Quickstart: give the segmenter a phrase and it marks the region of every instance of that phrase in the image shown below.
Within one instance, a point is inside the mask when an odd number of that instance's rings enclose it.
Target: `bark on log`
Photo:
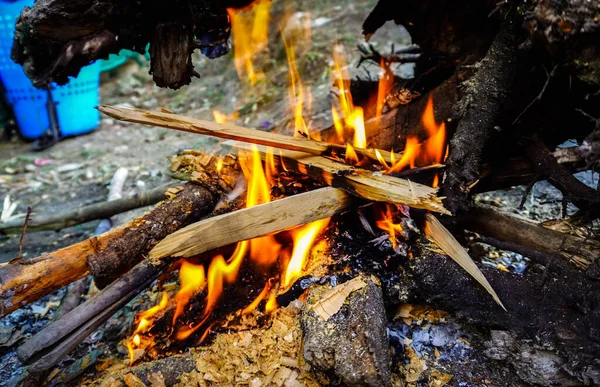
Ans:
[[[121,308],[155,280],[167,265],[156,266],[143,261],[128,273],[60,319],[53,322],[22,345],[17,352],[20,360],[25,364],[35,363],[31,369],[32,373],[39,373],[47,370],[56,364],[78,344]]]
[[[86,289],[88,281],[88,277],[84,277],[68,286],[59,308],[54,317],[54,319],[59,319],[79,305],[82,300],[82,296]],[[123,187],[128,175],[128,169],[120,167],[115,173],[112,178],[108,196],[108,201],[113,201],[121,198]],[[112,226],[112,222],[110,218],[100,220],[93,235],[97,236],[109,231]]]
[[[187,184],[184,190],[171,200],[156,208],[137,223],[134,228],[126,228],[121,238],[114,240],[104,249],[87,257],[87,266],[100,286],[105,285],[136,264],[159,242],[170,234],[210,213],[216,204],[218,195],[214,191],[197,184]]]
[[[450,211],[455,214],[466,207],[469,191],[468,187],[480,178],[480,169],[483,150],[493,131],[502,107],[513,85],[517,63],[516,58],[519,41],[518,34],[519,21],[507,19],[482,61],[478,66],[477,74],[468,82],[467,90],[458,105],[460,121],[450,143],[450,155],[447,161],[448,168],[444,182],[444,192],[447,199],[447,205]]]
[[[95,272],[101,275],[114,276],[119,273],[110,271],[122,263],[135,263],[168,233],[176,230],[176,225],[180,227],[198,219],[211,211],[216,202],[217,194],[197,184],[187,184],[185,189],[173,199],[166,201],[144,216],[98,237],[94,237],[76,244],[30,260],[24,260],[0,267],[0,317],[7,314],[63,287],[87,275],[91,270],[86,261],[91,258],[95,265]],[[123,248],[126,253],[122,259],[117,253]],[[113,260],[107,263],[101,259],[107,255]],[[171,221],[165,224],[163,219]],[[158,222],[153,229],[154,222]],[[137,255],[133,255],[134,250]]]
[[[600,213],[600,193],[582,182],[573,176],[571,172],[564,166],[560,165],[542,142],[538,140],[533,142],[528,148],[528,156],[532,162],[535,172],[545,178],[563,194],[563,200],[571,202],[581,210],[585,210],[589,211],[592,218],[597,217]]]

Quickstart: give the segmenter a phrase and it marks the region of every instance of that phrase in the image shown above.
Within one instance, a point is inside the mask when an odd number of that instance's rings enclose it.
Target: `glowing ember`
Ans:
[[[328,225],[330,219],[328,218],[313,222],[302,227],[298,228],[293,231],[294,247],[291,258],[288,264],[282,284],[284,288],[291,286],[295,280],[302,276],[304,268],[312,247],[317,237]]]
[[[238,75],[241,80],[248,79],[249,85],[254,85],[261,73],[254,68],[253,60],[259,52],[267,47],[268,39],[268,25],[269,25],[271,1],[267,0],[258,0],[248,7],[242,10],[227,8],[231,20],[234,54],[234,62]]]

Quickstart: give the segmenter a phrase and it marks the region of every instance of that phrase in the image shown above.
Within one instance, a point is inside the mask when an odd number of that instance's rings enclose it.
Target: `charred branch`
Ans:
[[[480,171],[483,149],[494,130],[499,115],[512,87],[517,66],[516,60],[519,41],[518,26],[518,21],[509,19],[504,24],[481,63],[477,64],[477,74],[466,83],[467,90],[459,102],[457,115],[460,119],[455,133],[450,142],[450,155],[447,161],[448,170],[444,182],[444,190],[450,211],[454,213],[465,208],[468,201],[469,187],[480,178]]]
[[[188,184],[185,189],[174,198],[163,205],[158,207],[145,217],[138,227],[124,230],[123,234],[119,239],[114,241],[105,249],[100,252],[92,254],[87,257],[87,265],[98,283],[109,283],[117,276],[136,264],[160,241],[180,228],[210,213],[216,204],[217,196],[216,192],[203,186],[194,184]]]
[[[212,0],[194,1],[181,0],[166,5],[160,2],[141,3],[133,1],[99,0],[84,0],[64,2],[51,0],[36,1],[34,7],[26,7],[18,19],[12,54],[13,59],[24,67],[26,73],[37,87],[45,87],[51,82],[65,84],[70,76],[76,76],[81,68],[98,59],[106,59],[110,53],[117,53],[122,49],[129,49],[143,54],[147,44],[151,43],[150,56],[156,83],[164,87],[178,88],[190,82],[193,71],[190,54],[197,48],[211,58],[226,54],[230,27],[226,7],[244,7],[250,4],[250,0],[220,2]]]

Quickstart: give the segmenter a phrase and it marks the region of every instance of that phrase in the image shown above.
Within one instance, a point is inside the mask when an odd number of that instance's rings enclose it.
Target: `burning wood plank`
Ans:
[[[196,255],[230,244],[259,237],[281,231],[322,219],[330,217],[349,208],[352,202],[352,196],[341,190],[328,187],[315,190],[281,199],[203,220],[190,225],[168,236],[150,251],[149,258],[155,260],[167,257],[188,257]]]
[[[267,132],[241,127],[226,123],[219,123],[178,115],[164,111],[156,112],[128,107],[121,107],[102,105],[97,108],[106,115],[119,120],[154,126],[217,137],[225,139],[240,141],[294,151],[299,151],[318,156],[334,151],[338,154],[343,154],[346,148],[345,146],[319,141]],[[375,149],[353,148],[356,153],[376,162],[379,160]],[[392,163],[392,156],[390,152],[379,150],[379,154],[387,163]]]
[[[416,208],[428,210],[439,213],[450,215],[450,213],[445,209],[441,198],[436,195],[437,189],[405,179],[395,177],[339,163],[324,157],[310,155],[303,152],[281,151],[279,157],[274,157],[276,163],[283,163],[285,167],[300,173],[307,174],[313,178],[332,186],[340,188],[355,195],[368,200],[401,204]],[[265,147],[259,147],[262,158],[269,157]],[[251,149],[248,145],[236,143],[236,148]],[[229,141],[227,145],[235,145]]]

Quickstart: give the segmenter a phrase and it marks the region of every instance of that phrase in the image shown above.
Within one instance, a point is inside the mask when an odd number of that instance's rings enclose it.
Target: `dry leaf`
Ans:
[[[469,274],[484,287],[497,303],[506,311],[506,309],[493,289],[483,274],[471,258],[467,252],[445,227],[439,221],[433,214],[429,213],[426,215],[425,234],[429,237]]]
[[[362,288],[368,285],[359,277],[355,277],[355,278],[331,289],[331,290],[324,294],[323,298],[316,302],[312,308],[322,319],[327,320],[333,315],[338,312],[349,295],[354,291]]]

